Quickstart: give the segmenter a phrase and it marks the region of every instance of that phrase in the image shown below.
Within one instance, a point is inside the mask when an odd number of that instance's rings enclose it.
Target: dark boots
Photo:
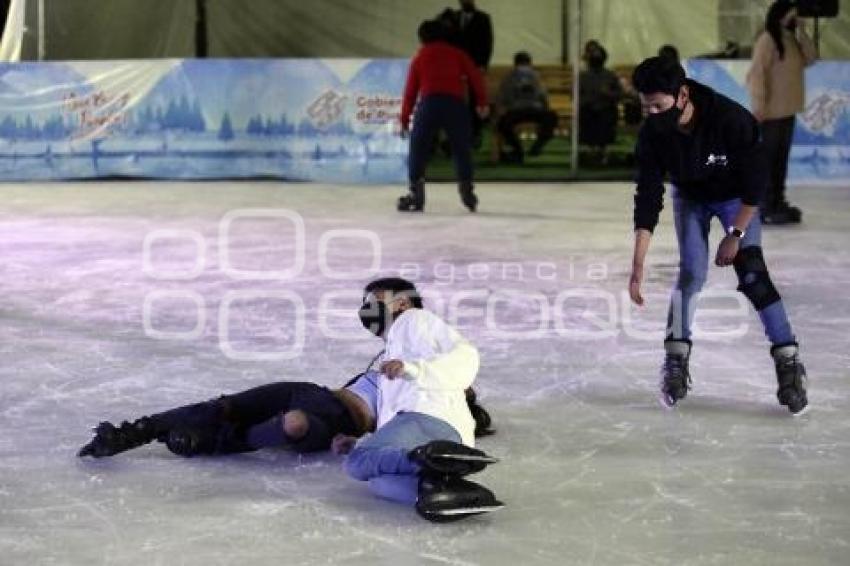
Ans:
[[[130,423],[124,420],[118,428],[109,422],[102,422],[94,429],[95,437],[77,452],[79,457],[89,456],[99,458],[111,456],[149,443],[158,438],[153,421],[147,416]]]
[[[468,208],[470,212],[476,212],[478,203],[478,199],[474,192],[474,187],[472,182],[461,182],[458,186],[459,194],[464,205]]]
[[[777,395],[780,404],[787,407],[794,416],[803,414],[808,406],[807,394],[805,386],[807,381],[806,370],[799,357],[799,349],[796,343],[772,346],[770,355],[774,358],[778,386]],[[662,367],[661,390],[661,401],[670,408],[686,396],[691,384],[688,366],[691,344],[688,340],[666,340],[665,344],[666,356]]]
[[[447,440],[436,440],[412,450],[409,454],[410,459],[418,464],[424,469],[437,474],[450,474],[463,476],[482,471],[487,465],[498,462],[496,458],[489,456],[482,451],[459,443]]]
[[[475,423],[475,429],[474,434],[476,438],[494,434],[496,432],[492,428],[492,420],[489,414],[477,400],[477,395],[474,388],[470,387],[465,390],[466,402]]]
[[[410,185],[409,194],[399,198],[397,206],[398,211],[407,212],[419,212],[423,211],[425,198],[424,191],[424,181],[420,180]]]
[[[786,199],[784,186],[775,191],[771,188],[768,189],[768,194],[760,209],[762,223],[769,225],[783,225],[800,223],[802,219],[802,212],[798,207],[791,205]]]
[[[664,342],[665,350],[665,358],[661,370],[661,402],[668,407],[672,407],[680,400],[685,398],[690,387],[691,382],[688,365],[691,346],[690,340],[675,340],[669,339]]]
[[[461,477],[483,470],[487,465],[499,461],[482,451],[452,441],[438,440],[416,448],[409,453],[410,459],[421,466],[419,493],[416,505],[417,513],[424,518],[436,522],[447,522],[500,509],[504,506],[489,489]]]
[[[458,476],[424,474],[420,480],[418,498],[416,504],[416,510],[419,515],[428,520],[435,522],[449,522],[459,520],[471,516],[499,510],[504,506],[489,489],[470,481],[465,480]]]
[[[798,207],[794,206],[784,200],[776,206],[768,208],[761,212],[761,219],[763,224],[770,225],[778,225],[797,224],[801,222],[802,218],[802,212]]]
[[[408,194],[399,198],[397,205],[397,210],[403,212],[423,212],[425,199],[424,186],[424,181],[421,180],[410,185]],[[478,199],[474,192],[474,185],[470,182],[461,182],[458,186],[458,190],[463,204],[472,212],[476,212],[478,203]]]
[[[773,346],[770,353],[774,359],[778,384],[777,397],[781,405],[786,406],[794,416],[804,413],[808,406],[805,384],[807,378],[805,369],[799,358],[798,345],[794,343],[785,345]]]

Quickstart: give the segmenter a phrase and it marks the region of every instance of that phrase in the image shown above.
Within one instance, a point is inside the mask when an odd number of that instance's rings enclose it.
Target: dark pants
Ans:
[[[249,451],[272,446],[289,446],[299,452],[307,452],[329,449],[332,438],[339,433],[356,435],[356,428],[346,407],[330,390],[312,383],[300,382],[278,382],[264,385],[208,401],[179,407],[150,417],[154,422],[159,440],[164,440],[170,430],[181,428],[193,429],[218,436],[214,453],[229,453]],[[286,438],[283,428],[283,414],[297,409],[306,414],[309,426],[305,435],[297,439]]]
[[[477,101],[473,93],[470,92],[467,102],[468,110],[470,114],[471,134],[471,143],[476,149],[480,146],[485,120],[480,117],[478,113],[478,106]]]
[[[795,116],[773,120],[767,120],[762,123],[762,131],[765,154],[769,170],[768,184],[762,207],[764,212],[770,212],[782,208],[785,202],[786,182],[788,163],[794,130],[795,122]]]
[[[458,182],[471,182],[473,175],[471,148],[471,119],[465,101],[452,95],[427,95],[419,100],[414,117],[410,141],[410,151],[408,164],[410,184],[415,184],[423,179],[433,143],[440,130],[445,130],[451,146]]]
[[[536,150],[542,149],[543,145],[553,137],[558,118],[555,112],[547,109],[538,109],[530,108],[524,109],[509,110],[502,115],[498,123],[498,130],[507,145],[511,147],[512,151],[517,154],[523,154],[523,148],[514,128],[522,123],[534,123],[537,128]]]

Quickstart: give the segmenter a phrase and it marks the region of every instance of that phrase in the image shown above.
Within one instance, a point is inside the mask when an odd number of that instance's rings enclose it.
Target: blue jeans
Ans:
[[[408,167],[410,184],[416,183],[424,177],[428,159],[432,151],[434,142],[440,130],[444,130],[450,143],[457,176],[459,182],[471,182],[473,176],[472,153],[472,119],[468,108],[463,100],[454,96],[441,94],[431,94],[423,97],[418,101],[411,131]]]
[[[673,199],[675,227],[679,248],[680,259],[679,276],[672,295],[668,317],[667,338],[677,340],[689,340],[698,295],[706,280],[709,260],[713,258],[708,249],[708,236],[712,218],[717,217],[722,224],[724,231],[733,224],[741,206],[740,199],[711,203],[703,203],[682,198],[674,193]],[[780,299],[758,312],[766,334],[772,344],[788,344],[795,340],[783,303]],[[741,242],[740,249],[761,245],[761,222],[757,213],[751,221]]]
[[[420,467],[408,457],[408,453],[415,448],[435,440],[450,440],[461,443],[461,437],[454,428],[444,421],[425,414],[413,412],[403,412],[398,414],[371,435],[361,440],[347,456],[345,462],[345,470],[353,478],[369,482],[370,489],[381,497],[404,503],[413,504],[417,498]]]

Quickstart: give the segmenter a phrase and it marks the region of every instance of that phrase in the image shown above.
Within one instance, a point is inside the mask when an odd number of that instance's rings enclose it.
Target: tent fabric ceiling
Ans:
[[[420,20],[434,16],[447,6],[456,7],[454,0],[313,0],[207,0],[209,57],[407,57],[417,48],[416,29]],[[612,64],[632,64],[653,53],[664,43],[676,44],[683,56],[694,56],[720,50],[728,39],[750,45],[770,0],[686,0],[678,3],[667,0],[582,0],[581,5],[582,41],[593,38],[605,44]],[[45,59],[54,60],[153,58],[183,58],[195,56],[196,0],[42,0],[45,7]],[[560,0],[535,0],[529,3],[512,0],[478,0],[478,6],[491,14],[495,30],[494,64],[508,64],[517,50],[530,50],[537,63],[556,63],[563,60],[565,39],[564,6],[577,3]],[[840,18],[822,21],[822,57],[827,58],[850,58],[850,0],[840,0]],[[26,0],[26,32],[24,36],[23,59],[38,59],[38,0]]]

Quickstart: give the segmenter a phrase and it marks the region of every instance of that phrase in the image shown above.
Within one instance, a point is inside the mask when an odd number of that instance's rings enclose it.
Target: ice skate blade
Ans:
[[[671,400],[667,395],[663,393],[659,393],[657,398],[659,403],[661,407],[671,412],[676,406],[676,401]]]
[[[436,511],[432,511],[430,514],[438,516],[454,516],[479,514],[497,511],[504,508],[504,503],[484,506],[463,508],[455,509],[449,509]]]
[[[791,413],[792,417],[797,418],[807,414],[809,412],[811,405],[807,404],[804,408],[799,411],[795,413]]]
[[[491,464],[499,462],[499,459],[491,456],[484,455],[484,456],[457,454],[433,454],[428,457],[435,460],[438,459],[453,461],[476,462]]]

